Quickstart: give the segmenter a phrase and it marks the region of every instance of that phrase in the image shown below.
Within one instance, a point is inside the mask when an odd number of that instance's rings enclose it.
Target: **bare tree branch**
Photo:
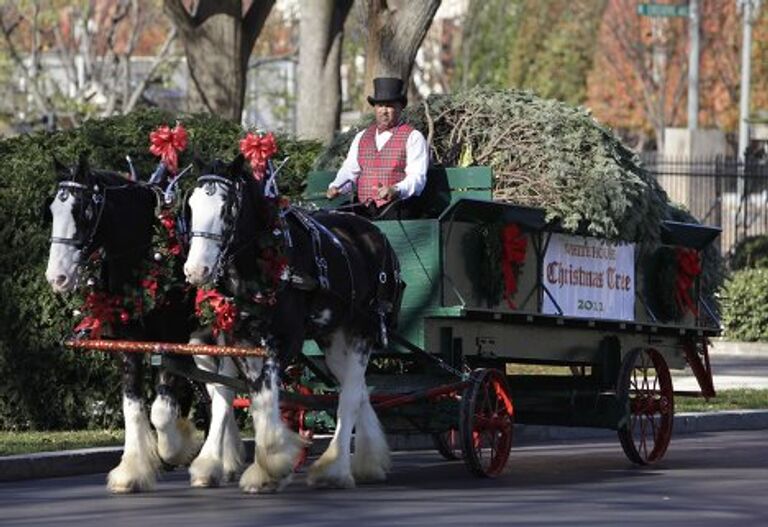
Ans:
[[[243,47],[245,54],[249,55],[256,41],[264,26],[265,22],[275,3],[275,0],[253,0],[251,5],[243,19]]]
[[[148,72],[133,91],[130,98],[123,108],[123,113],[128,113],[133,110],[144,92],[148,84],[154,76],[156,72],[166,61],[172,44],[175,40],[178,34],[176,26],[173,26],[159,52],[156,56]]]
[[[164,9],[166,13],[180,31],[185,32],[191,32],[197,25],[181,0],[164,0]]]

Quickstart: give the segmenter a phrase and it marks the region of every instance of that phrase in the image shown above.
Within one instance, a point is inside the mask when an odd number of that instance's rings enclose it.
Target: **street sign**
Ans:
[[[689,17],[689,8],[687,4],[654,4],[639,4],[637,7],[637,13],[642,16],[657,17]]]

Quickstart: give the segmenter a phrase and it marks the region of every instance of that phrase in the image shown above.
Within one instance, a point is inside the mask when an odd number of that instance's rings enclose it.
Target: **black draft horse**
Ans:
[[[90,169],[84,155],[77,165],[69,168],[56,161],[57,191],[51,202],[52,234],[46,277],[55,293],[69,292],[80,286],[82,265],[97,252],[101,252],[101,267],[95,290],[112,295],[123,295],[126,289],[140,287],[138,273],[144,259],[156,257],[152,239],[162,194],[160,187],[131,181],[116,173]],[[152,490],[162,461],[172,465],[186,464],[194,457],[200,446],[194,437],[194,425],[186,418],[194,400],[190,383],[161,370],[156,389],[157,396],[151,408],[151,420],[157,432],[157,437],[152,433],[142,400],[143,356],[135,353],[122,353],[121,357],[123,373],[123,407],[125,430],[124,452],[120,464],[109,473],[107,486],[110,491],[120,493]],[[129,320],[112,324],[110,338],[142,341],[187,342],[195,329],[193,299],[184,292],[184,279],[179,267],[173,286],[156,308],[139,316],[127,313]],[[236,473],[242,464],[242,448],[235,422],[226,430],[231,448],[223,472]]]
[[[273,187],[246,171],[241,154],[230,165],[216,161],[205,169],[188,201],[192,213],[190,250],[184,268],[188,281],[197,286],[216,285],[227,295],[241,300],[249,316],[242,315],[232,337],[267,347],[267,360],[251,358],[241,361],[251,390],[251,408],[255,432],[255,461],[240,478],[241,489],[247,492],[271,492],[281,489],[289,481],[295,459],[302,448],[302,440],[281,421],[278,401],[281,369],[300,353],[305,339],[314,339],[323,351],[327,365],[340,384],[336,431],[327,450],[309,469],[308,482],[311,486],[345,488],[354,486],[355,482],[384,480],[390,464],[389,449],[379,421],[371,405],[364,375],[371,353],[386,346],[386,333],[396,322],[402,291],[398,259],[384,234],[368,220],[352,214],[327,211],[311,213],[292,207],[280,207],[278,198],[265,196],[265,190]],[[351,434],[355,429],[355,454],[351,457]]]

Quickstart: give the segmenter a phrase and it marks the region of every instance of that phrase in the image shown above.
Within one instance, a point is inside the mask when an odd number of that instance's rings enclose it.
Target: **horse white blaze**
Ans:
[[[189,200],[192,218],[191,227],[191,232],[201,232],[218,236],[222,235],[224,227],[223,214],[223,209],[225,201],[224,192],[220,185],[209,183],[201,187],[195,188]],[[210,280],[221,249],[219,242],[209,238],[194,236],[191,240],[188,256],[184,266],[184,271],[188,281],[192,284],[198,286],[203,285]],[[213,193],[209,190],[213,188]]]
[[[49,257],[45,277],[55,292],[60,293],[73,289],[77,281],[80,252],[75,246],[61,243],[50,243]],[[77,229],[73,212],[75,201],[73,194],[68,192],[60,192],[52,202],[50,206],[52,217],[52,238],[58,238],[71,239],[75,237]]]

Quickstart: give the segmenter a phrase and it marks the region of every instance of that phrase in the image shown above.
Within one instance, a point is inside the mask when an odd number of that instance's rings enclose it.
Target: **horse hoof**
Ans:
[[[141,490],[138,485],[134,483],[135,484],[130,484],[112,485],[108,486],[108,490],[113,494],[128,494],[137,493]]]
[[[199,477],[190,479],[190,486],[194,488],[215,488],[220,486],[220,482],[216,479],[211,477]]]
[[[243,492],[251,494],[260,494],[275,493],[280,491],[286,487],[292,480],[292,473],[281,479],[270,477],[268,473],[256,464],[252,464],[242,475],[240,481],[240,487]]]

